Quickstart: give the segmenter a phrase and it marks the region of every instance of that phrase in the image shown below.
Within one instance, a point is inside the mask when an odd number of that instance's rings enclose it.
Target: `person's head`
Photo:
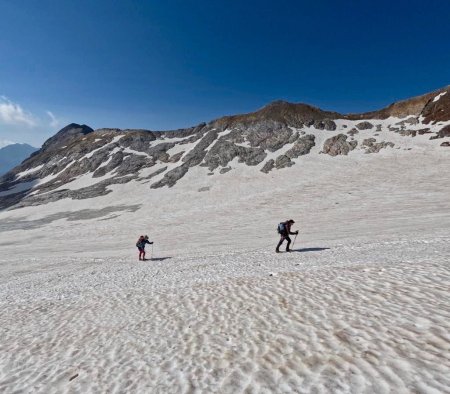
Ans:
[[[142,235],[138,238],[143,239],[145,237]]]
[[[146,239],[146,240],[150,238],[146,235],[145,235],[144,239]]]
[[[293,224],[296,222],[292,219],[290,219],[289,218],[288,223]]]

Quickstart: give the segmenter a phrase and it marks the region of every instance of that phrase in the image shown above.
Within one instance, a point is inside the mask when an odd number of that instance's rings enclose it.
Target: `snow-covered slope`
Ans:
[[[302,124],[279,125],[279,120],[244,123],[242,119],[221,120],[192,129],[162,134],[140,131],[101,130],[70,134],[66,151],[48,147],[8,175],[2,193],[9,208],[0,212],[0,307],[2,311],[0,330],[0,391],[69,392],[342,392],[445,392],[450,385],[449,351],[450,313],[447,300],[449,296],[450,154],[445,133],[449,120],[425,123],[420,111],[411,116],[350,119],[345,117],[315,119],[312,123],[293,113],[282,115]],[[277,223],[293,217],[300,232],[291,254],[275,254]],[[138,263],[134,244],[139,235],[147,233],[156,244],[148,249],[154,260]],[[12,187],[29,188],[12,206]],[[435,104],[449,95],[438,92],[427,99]],[[145,163],[129,173],[126,162]]]
[[[0,209],[42,204],[67,198],[72,199],[92,198],[110,193],[112,185],[134,182],[148,182],[151,190],[166,187],[172,187],[192,169],[199,166],[207,168],[209,177],[235,170],[235,160],[264,173],[283,169],[294,165],[305,155],[327,154],[332,156],[365,153],[377,153],[383,149],[405,150],[410,149],[420,152],[427,149],[447,149],[450,144],[450,96],[449,88],[393,105],[381,111],[359,115],[341,115],[301,104],[275,102],[252,114],[227,117],[188,129],[166,132],[154,132],[143,130],[100,129],[95,131],[87,126],[74,124],[68,125],[45,143],[40,151],[0,179]]]

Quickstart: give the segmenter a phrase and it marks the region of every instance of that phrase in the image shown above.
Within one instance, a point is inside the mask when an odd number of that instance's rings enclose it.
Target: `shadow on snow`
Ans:
[[[163,261],[167,259],[171,259],[173,257],[168,256],[170,257],[153,257],[149,259],[145,259],[148,261]]]
[[[291,252],[310,252],[321,251],[331,249],[326,247],[325,248],[321,247],[315,247],[313,248],[308,248],[292,249]]]

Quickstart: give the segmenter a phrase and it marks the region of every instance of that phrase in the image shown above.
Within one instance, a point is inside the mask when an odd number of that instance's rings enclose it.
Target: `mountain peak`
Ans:
[[[73,140],[79,137],[93,132],[94,130],[88,126],[84,124],[81,125],[76,123],[70,123],[45,142],[42,147],[42,150],[48,150],[49,148],[61,145],[62,143],[67,144]]]

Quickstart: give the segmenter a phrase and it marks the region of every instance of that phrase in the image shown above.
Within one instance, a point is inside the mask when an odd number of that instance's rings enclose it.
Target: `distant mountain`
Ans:
[[[75,199],[86,199],[114,193],[111,185],[134,183],[148,184],[148,189],[173,188],[194,166],[200,174],[219,177],[231,171],[229,177],[238,166],[245,165],[265,174],[299,164],[310,155],[324,154],[330,156],[364,154],[376,154],[382,151],[391,154],[395,152],[433,150],[439,151],[450,149],[450,86],[427,94],[394,103],[380,110],[361,114],[340,114],[301,103],[295,104],[282,101],[273,102],[253,113],[223,117],[191,128],[169,131],[102,129],[94,130],[86,125],[70,124],[46,141],[42,147],[21,164],[0,178],[0,209],[23,206],[44,204],[66,198]],[[19,162],[24,156],[13,155]]]
[[[38,149],[27,144],[12,144],[4,147],[0,149],[0,176],[12,169],[19,164],[24,160],[29,157],[32,153],[38,150]]]

